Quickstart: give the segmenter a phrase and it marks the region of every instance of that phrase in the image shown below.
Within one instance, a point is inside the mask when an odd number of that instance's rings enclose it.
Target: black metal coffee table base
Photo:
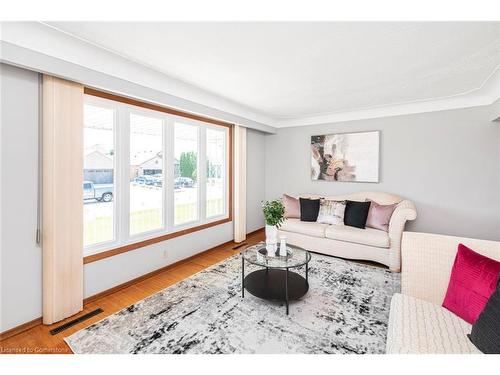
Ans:
[[[286,313],[289,313],[288,301],[298,299],[303,296],[308,292],[309,286],[308,281],[300,275],[292,271],[280,269],[262,269],[249,273],[244,279],[242,294],[244,297],[244,288],[253,295],[259,298],[275,301],[282,301],[286,303]]]

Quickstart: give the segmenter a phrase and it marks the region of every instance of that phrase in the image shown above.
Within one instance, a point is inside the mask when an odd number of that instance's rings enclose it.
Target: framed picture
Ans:
[[[370,131],[368,132],[342,133],[325,135],[311,136],[311,180],[339,181],[352,182],[364,182],[379,183],[379,157],[380,131]]]

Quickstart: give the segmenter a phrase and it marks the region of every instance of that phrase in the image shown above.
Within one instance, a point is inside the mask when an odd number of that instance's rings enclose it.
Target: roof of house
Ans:
[[[89,152],[84,156],[84,169],[113,169],[114,166],[113,159],[102,152],[98,150],[93,150]]]

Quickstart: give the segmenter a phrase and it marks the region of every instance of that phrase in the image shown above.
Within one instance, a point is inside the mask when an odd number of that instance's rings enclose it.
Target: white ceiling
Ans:
[[[239,124],[274,134],[276,128],[330,123],[490,105],[500,99],[500,22],[410,23],[406,22],[310,23],[205,23],[29,22],[0,22],[0,61],[68,79],[98,88]]]
[[[500,64],[500,22],[398,23],[394,22],[271,23],[202,23],[72,22],[49,22],[51,26],[163,73],[251,108],[265,115],[280,119],[303,118],[341,112],[350,112],[369,108],[440,99],[465,94],[480,88]]]

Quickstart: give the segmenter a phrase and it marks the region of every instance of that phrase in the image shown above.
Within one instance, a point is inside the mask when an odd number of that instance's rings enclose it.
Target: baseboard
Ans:
[[[188,262],[200,255],[232,244],[237,244],[232,240],[231,240],[181,260],[133,279],[84,299],[83,302],[84,305],[88,304],[113,293],[161,273],[175,267]],[[0,341],[4,340],[42,324],[42,317],[33,320],[10,329],[0,334]],[[252,236],[264,231],[264,226],[254,231],[247,233],[247,236]]]
[[[251,232],[247,233],[247,236],[250,236],[255,235],[259,233],[264,231],[265,229],[265,227],[261,227],[261,228],[255,230]]]
[[[37,326],[42,324],[42,316],[31,321],[27,322],[15,327],[1,333],[0,334],[0,341],[7,339]]]

